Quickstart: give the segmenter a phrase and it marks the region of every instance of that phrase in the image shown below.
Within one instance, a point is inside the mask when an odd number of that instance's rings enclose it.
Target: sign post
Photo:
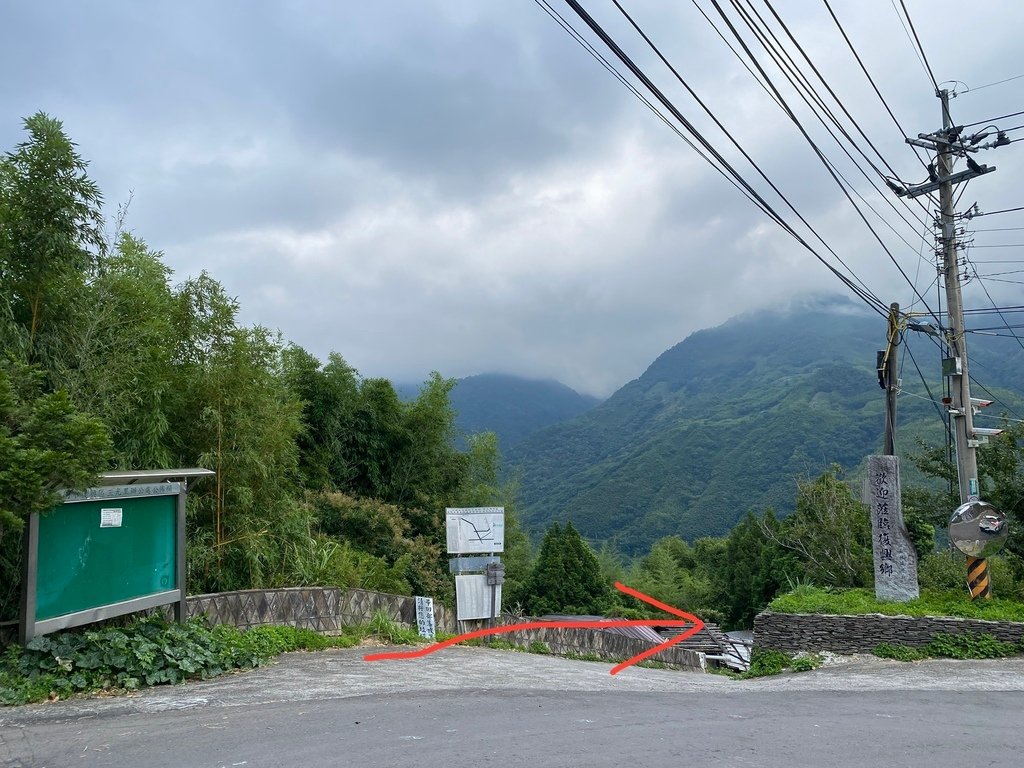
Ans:
[[[504,568],[496,554],[504,551],[504,507],[479,507],[475,508],[446,508],[446,533],[448,554],[457,556],[450,560],[450,569],[456,576],[457,620],[462,621],[472,619],[488,619],[492,622],[500,614],[501,585],[504,579]],[[464,558],[460,555],[476,555]]]

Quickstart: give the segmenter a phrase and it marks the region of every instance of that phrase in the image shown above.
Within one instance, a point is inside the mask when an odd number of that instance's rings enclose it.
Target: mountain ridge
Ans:
[[[795,308],[747,313],[711,329],[699,330],[657,357],[645,372],[588,412],[535,433],[509,451],[508,459],[521,484],[521,515],[528,528],[538,531],[554,520],[570,520],[591,541],[610,540],[626,552],[641,552],[659,537],[675,533],[687,537],[725,534],[747,510],[761,511],[770,506],[785,514],[795,495],[795,477],[816,475],[835,462],[853,471],[868,454],[881,448],[884,398],[874,368],[875,351],[885,344],[885,319],[848,304],[823,301]],[[898,451],[906,455],[916,434],[941,436],[942,429],[931,403],[901,397],[897,439]],[[991,386],[1002,386],[1024,371],[1020,355],[1008,356],[986,340],[974,345],[979,360],[997,374]],[[930,341],[907,333],[906,345],[917,358],[935,353]]]

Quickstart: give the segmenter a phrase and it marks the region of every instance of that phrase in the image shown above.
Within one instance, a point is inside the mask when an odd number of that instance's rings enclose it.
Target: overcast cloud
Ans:
[[[127,226],[164,254],[178,281],[206,269],[240,299],[242,321],[270,326],[322,358],[335,349],[364,375],[419,381],[433,370],[455,377],[490,371],[558,379],[583,392],[604,396],[636,376],[667,347],[734,314],[814,294],[846,291],[833,275],[700,159],[531,1],[401,0],[394,2],[24,2],[0,0],[0,147],[7,151],[23,138],[20,119],[41,110],[61,119],[105,194],[110,215],[133,194]],[[914,294],[794,127],[689,3],[643,0],[623,3],[758,163],[859,278],[884,301],[911,305]],[[1020,44],[1024,7],[1015,1],[963,3],[907,0],[914,23],[938,80],[961,80],[960,91],[1024,73]],[[833,7],[897,117],[910,135],[939,128],[939,104],[890,0],[838,0]],[[822,3],[772,3],[884,158],[910,183],[926,176],[844,44]],[[842,172],[910,245],[905,244],[870,211],[866,213],[907,274],[932,298],[935,273],[920,233],[902,222],[803,107],[797,113]],[[582,3],[760,191],[765,185],[606,0]],[[1021,205],[1022,144],[978,154],[1000,171],[970,183],[961,202],[989,211]],[[962,94],[951,103],[955,120],[969,123],[1024,109],[1023,79]],[[984,281],[996,302],[1021,304],[1019,283]],[[978,228],[1024,226],[1019,214],[974,220]],[[1020,259],[1021,249],[971,251],[980,260]],[[1024,242],[1012,233],[977,233],[975,244]],[[967,306],[986,306],[989,301],[976,280],[965,288]],[[776,208],[795,224],[797,218],[773,197]],[[553,5],[582,28],[565,3]],[[998,122],[1005,129],[1024,123],[1020,117]]]

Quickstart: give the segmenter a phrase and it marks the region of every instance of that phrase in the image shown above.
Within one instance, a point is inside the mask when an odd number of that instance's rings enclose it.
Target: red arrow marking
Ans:
[[[622,592],[676,616],[683,620],[650,620],[574,621],[535,621],[478,630],[463,634],[420,649],[409,651],[372,654],[364,656],[365,661],[401,660],[419,658],[470,639],[529,629],[562,628],[605,629],[616,627],[653,626],[683,627],[692,624],[687,630],[660,644],[652,647],[617,665],[609,671],[613,675],[699,632],[704,626],[703,621],[691,614],[679,610],[616,581],[615,587]]]

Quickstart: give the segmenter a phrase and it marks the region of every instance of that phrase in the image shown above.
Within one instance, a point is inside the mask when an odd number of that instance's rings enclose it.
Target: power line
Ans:
[[[906,23],[900,14],[895,2],[895,0],[890,0],[892,6],[897,18],[900,22],[912,49],[926,76],[930,74],[923,59],[914,42]]]
[[[914,366],[918,373],[920,379],[928,394],[928,397],[934,404],[940,420],[946,425],[946,416],[943,412],[939,404],[935,399],[930,387],[920,367],[917,363],[910,346],[905,344],[903,346],[910,358]]]
[[[989,118],[975,122],[965,124],[961,127],[965,128],[988,123],[994,123],[995,121],[1017,116],[1024,115],[1024,111],[1020,111],[997,117]]]
[[[937,95],[939,92],[939,87],[922,45],[904,1],[905,0],[899,0],[908,24],[916,42],[927,72],[934,86]]]
[[[981,216],[993,215],[1006,213],[1024,210],[1024,206],[994,211],[976,213],[970,216],[970,218],[975,218]]]
[[[1012,81],[1022,78],[1024,78],[1024,74],[997,81],[973,88],[968,87],[963,93],[968,93],[980,90],[997,85],[1003,84]]]
[[[740,193],[757,206],[757,201],[741,186],[722,169],[718,166],[698,147],[629,81],[588,41],[556,10],[545,0],[535,0],[535,3],[553,19],[579,44],[669,128],[726,180],[736,188]]]
[[[978,283],[982,288],[989,301],[1003,322],[1006,329],[1009,330],[1014,339],[1018,342],[1022,349],[1024,349],[1024,341],[1021,340],[1010,326],[992,298],[984,282],[975,269],[975,273],[978,278]]]
[[[829,263],[789,224],[775,210],[674,105],[598,23],[580,5],[576,0],[566,0],[567,4],[578,15],[644,86],[731,175],[757,200],[759,207],[763,210],[871,308],[882,316],[887,316],[883,302],[874,295],[806,220],[721,123],[699,98],[689,85],[673,70],[677,77],[718,126],[775,192],[797,216],[801,221],[858,282],[859,286]],[[671,68],[666,59],[658,52],[663,61]]]
[[[748,57],[785,107],[785,112],[814,151],[829,173],[884,251],[925,307],[928,308],[927,302],[898,262],[852,198],[833,170],[829,162],[790,108],[724,11],[716,0],[711,0],[712,4]],[[616,5],[677,77],[682,83],[682,78],[660,53],[651,41],[639,28],[620,6],[618,0],[612,1]],[[736,5],[736,0],[732,0],[734,6],[743,13]],[[930,313],[938,320],[929,308]],[[752,25],[748,22],[748,28]]]
[[[1019,418],[1022,416],[1003,401],[989,389],[976,380],[973,375],[970,376],[971,382],[977,386],[991,399],[1003,407],[1008,412]],[[982,365],[982,367],[988,367],[983,365]]]
[[[841,23],[827,0],[823,0],[825,6],[858,64],[865,75],[882,104],[905,140],[910,138],[889,106],[856,50]],[[917,148],[911,145],[913,150],[919,161],[927,169],[927,164],[921,157]]]
[[[987,308],[964,309],[963,314],[988,314],[994,311],[1011,312],[1024,312],[1024,305],[1017,305],[1013,306],[997,308],[999,310]]]
[[[891,196],[884,193],[854,159],[827,125],[803,91],[806,91],[845,138],[864,159],[875,173],[884,180],[886,176],[877,167],[848,133],[806,76],[801,71],[776,35],[753,6],[751,0],[747,0],[747,5],[763,27],[764,33],[759,33],[747,15],[733,0],[733,4],[741,14],[763,47],[833,139],[855,166],[903,221],[917,232],[916,227],[892,204]],[[855,128],[889,171],[892,176],[898,178],[898,174],[877,148],[818,69],[770,2],[765,0],[765,5],[827,91]],[[913,248],[862,196],[861,200],[909,247]],[[899,199],[912,217],[917,215],[903,198]],[[921,205],[924,215],[928,216],[928,211],[916,197],[914,201]],[[774,46],[768,46],[765,33],[774,41]],[[914,218],[917,224],[923,223],[923,219]],[[854,187],[844,178],[849,187]]]

